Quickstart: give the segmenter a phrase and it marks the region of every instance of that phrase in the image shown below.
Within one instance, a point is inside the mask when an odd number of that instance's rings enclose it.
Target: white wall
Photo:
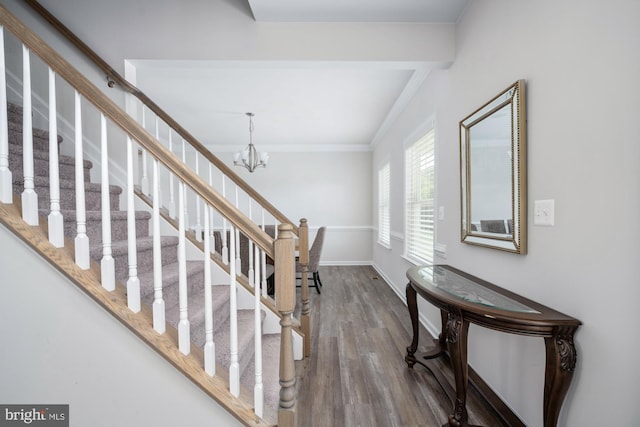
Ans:
[[[310,243],[312,242],[318,227],[326,225],[327,229],[321,260],[322,264],[360,264],[371,263],[372,234],[371,221],[372,186],[370,178],[371,174],[371,152],[283,152],[271,153],[267,168],[258,169],[251,173],[242,168],[235,168],[239,175],[291,220],[297,223],[302,218],[307,218],[310,229]],[[232,163],[233,153],[214,153],[228,164]]]
[[[70,425],[103,427],[120,426],[130,427],[141,426],[240,426],[241,424],[125,327],[116,321],[85,294],[27,247],[4,227],[0,227],[0,274],[2,278],[2,297],[0,301],[0,385],[0,401],[4,404],[70,404]]]
[[[472,0],[458,24],[456,60],[449,70],[432,72],[411,104],[376,149],[373,158],[373,180],[377,175],[377,168],[384,158],[391,158],[392,190],[392,251],[374,245],[374,262],[402,296],[408,264],[400,258],[402,243],[402,141],[430,114],[435,114],[437,125],[437,176],[438,206],[445,206],[445,219],[437,223],[437,242],[447,245],[447,259],[438,259],[580,319],[584,323],[576,335],[578,366],[558,423],[565,426],[640,425],[640,413],[635,392],[640,376],[636,365],[640,355],[640,345],[628,327],[634,324],[634,315],[640,294],[636,265],[639,257],[640,170],[637,165],[640,154],[637,129],[640,64],[640,3],[633,0],[598,1],[548,0],[529,2]],[[458,122],[520,77],[527,81],[528,134],[529,254],[516,255],[460,243],[459,172]],[[529,425],[542,426],[544,340],[507,335],[471,326],[469,347],[470,363]],[[555,199],[555,227],[532,226],[532,204],[536,199]],[[439,328],[439,314],[425,305],[420,306],[433,328]]]

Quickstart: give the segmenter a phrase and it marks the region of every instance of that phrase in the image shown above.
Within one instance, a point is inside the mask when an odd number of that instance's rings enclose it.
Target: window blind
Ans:
[[[434,151],[435,141],[435,129],[431,129],[427,134],[406,148],[405,154],[406,158],[406,210],[405,257],[420,263],[433,263],[434,229],[435,168],[435,155]]]
[[[387,162],[378,172],[378,242],[384,245],[390,246],[390,164]]]

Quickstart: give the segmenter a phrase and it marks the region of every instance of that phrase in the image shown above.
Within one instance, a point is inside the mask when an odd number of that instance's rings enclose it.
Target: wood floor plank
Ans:
[[[322,295],[311,289],[310,296],[312,327],[312,357],[297,363],[298,383],[298,423],[300,427],[338,427],[347,426],[386,427],[432,427],[444,424],[453,407],[447,393],[453,394],[453,375],[447,363],[441,359],[430,360],[427,364],[433,372],[419,365],[410,370],[404,361],[406,348],[411,342],[411,325],[407,307],[371,266],[321,266],[320,274],[323,284]],[[485,405],[471,387],[468,402],[469,420],[475,424],[492,427],[503,425],[489,407]],[[421,338],[420,350],[425,350],[432,346],[429,333],[421,326],[420,333]],[[444,389],[437,381],[444,383]]]

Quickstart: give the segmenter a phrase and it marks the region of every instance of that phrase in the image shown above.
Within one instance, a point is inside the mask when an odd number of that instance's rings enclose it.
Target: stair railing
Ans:
[[[75,161],[73,182],[63,184],[75,193],[75,201],[64,200],[68,209],[75,209],[75,259],[78,267],[85,270],[90,268],[92,252],[87,224],[87,211],[100,210],[102,223],[99,255],[102,272],[102,286],[107,290],[114,290],[116,270],[112,252],[110,208],[119,204],[118,189],[109,185],[108,148],[117,139],[112,133],[109,141],[108,124],[119,128],[126,140],[127,166],[127,209],[126,232],[128,261],[126,267],[127,306],[135,313],[141,310],[143,284],[139,278],[137,252],[140,248],[134,194],[134,158],[139,149],[145,150],[151,158],[153,174],[151,182],[153,195],[152,233],[153,279],[153,322],[157,333],[164,333],[165,309],[161,285],[163,269],[162,246],[160,240],[159,213],[160,207],[159,186],[161,169],[178,183],[178,218],[179,224],[177,257],[179,268],[178,293],[179,319],[177,323],[179,352],[187,356],[191,351],[190,296],[196,291],[188,281],[185,220],[186,193],[193,193],[202,203],[197,212],[203,214],[205,318],[204,369],[207,374],[214,375],[217,360],[213,340],[211,290],[211,214],[229,225],[229,253],[233,255],[240,233],[247,238],[256,259],[272,258],[274,265],[276,303],[281,319],[279,424],[286,426],[295,426],[295,405],[296,397],[291,318],[295,305],[295,258],[294,225],[280,224],[277,238],[273,238],[178,158],[42,40],[0,5],[0,67],[0,150],[0,203],[12,203],[11,190],[22,187],[22,218],[31,226],[39,225],[40,208],[37,202],[49,199],[49,224],[56,224],[62,214],[60,207],[63,182],[58,179],[60,165],[54,162],[58,140],[56,136],[57,105],[56,76],[67,83],[74,94]],[[4,32],[6,28],[22,45],[23,60],[22,169],[22,181],[12,176],[8,133],[7,86],[4,78],[5,72]],[[34,163],[34,139],[31,120],[31,59],[34,55],[43,61],[49,71],[49,130],[53,132],[49,141],[49,187],[40,186]],[[83,103],[94,107],[100,118],[102,184],[97,189],[89,184],[83,157]],[[230,262],[230,325],[229,383],[230,393],[237,397],[240,392],[236,288],[239,273],[234,262]],[[264,413],[260,336],[260,285],[267,277],[260,263],[255,263],[254,282],[255,354],[254,409],[257,416],[262,417]],[[58,247],[60,238],[59,229],[54,226],[49,228],[51,243]],[[85,192],[100,192],[100,198],[88,207]]]
[[[261,213],[257,216],[273,224],[288,223],[293,225],[293,233],[299,240],[298,251],[301,255],[300,263],[304,272],[301,277],[301,326],[304,337],[305,357],[310,355],[311,341],[311,329],[309,291],[306,271],[308,260],[308,227],[302,228],[288,218],[216,156],[142,91],[125,79],[93,50],[36,0],[24,0],[28,5],[39,14],[75,46],[105,74],[108,88],[118,87],[137,98],[140,103],[134,114],[139,114],[138,120],[145,129],[152,123],[154,133],[158,141],[163,141],[170,151],[180,149],[182,161],[189,165],[186,146],[190,147],[193,153],[192,169],[199,175],[208,173],[208,182],[250,218],[254,204],[260,207]],[[150,196],[149,178],[149,170],[146,150],[140,152],[142,166],[139,172],[139,184],[141,193]],[[164,205],[168,207],[170,217],[176,219],[173,177],[169,176],[169,201]],[[201,240],[203,226],[200,220],[199,197],[195,194],[196,218],[193,227],[196,238]],[[185,227],[190,228],[190,216],[188,211],[185,216]],[[226,223],[222,223],[222,235],[226,237]],[[217,182],[214,178],[214,168],[220,173]],[[147,112],[153,114],[153,118],[147,118]],[[200,166],[200,157],[204,163]],[[162,136],[161,129],[166,129]],[[228,187],[235,184],[235,189]],[[181,141],[178,147],[176,141]],[[304,218],[299,223],[306,222]],[[306,246],[301,241],[306,240]]]

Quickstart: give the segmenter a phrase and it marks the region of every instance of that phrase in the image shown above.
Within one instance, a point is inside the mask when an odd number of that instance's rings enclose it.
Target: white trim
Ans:
[[[425,120],[415,127],[413,131],[403,140],[403,148],[406,149],[406,147],[412,144],[425,135],[429,131],[436,128],[436,114],[434,113],[429,115]]]
[[[396,121],[399,116],[405,109],[418,90],[430,73],[431,69],[426,67],[424,68],[416,68],[413,72],[409,80],[382,123],[371,142],[370,147],[374,150],[382,138],[387,132],[390,126]]]
[[[395,240],[404,241],[405,238],[403,233],[392,231],[390,233],[391,238]]]
[[[414,266],[423,265],[425,264],[425,261],[420,260],[416,259],[410,257],[405,254],[403,254],[399,256],[407,262]]]
[[[358,226],[326,226],[326,231],[331,232],[367,232],[374,231],[375,227],[368,225],[362,225]],[[309,227],[309,230],[318,230],[321,226],[315,226],[313,227]]]
[[[378,240],[376,240],[376,244],[377,244],[383,248],[388,250],[392,250],[392,247],[389,245],[388,245],[385,243]]]
[[[327,144],[305,145],[269,145],[261,144],[260,149],[270,153],[279,152],[305,152],[369,152],[373,151],[373,147],[368,144]],[[208,150],[214,153],[234,153],[238,151],[238,145],[231,145],[211,144],[209,145],[205,145]]]

